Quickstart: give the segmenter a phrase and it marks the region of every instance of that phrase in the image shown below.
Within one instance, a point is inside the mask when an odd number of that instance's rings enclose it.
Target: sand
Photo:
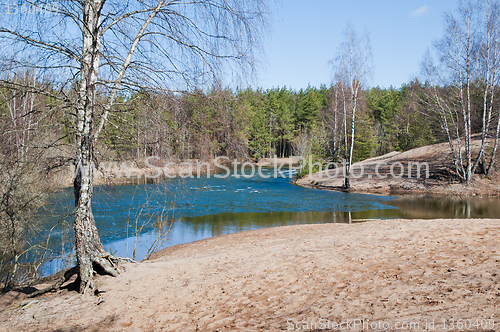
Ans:
[[[498,269],[500,258],[500,220],[378,220],[352,224],[297,225],[257,230],[217,237],[164,249],[151,260],[139,263],[127,263],[119,277],[97,276],[99,288],[106,291],[98,296],[90,294],[82,295],[67,289],[33,299],[23,299],[23,293],[9,292],[0,298],[0,331],[264,331],[337,329],[340,322],[344,330],[361,330],[364,318],[365,331],[403,328],[417,330],[455,331],[463,323],[478,331],[500,331],[500,277]]]
[[[338,163],[338,168],[310,174],[296,182],[300,186],[318,189],[378,194],[399,194],[418,193],[463,196],[481,195],[486,196],[500,196],[500,155],[497,155],[495,166],[491,177],[487,177],[481,174],[475,174],[470,185],[457,181],[452,160],[451,151],[448,143],[442,143],[422,147],[403,152],[393,152],[377,157],[372,158],[353,164],[352,169],[353,175],[350,180],[351,187],[348,191],[343,189],[345,169]],[[480,142],[477,138],[473,141],[473,148],[478,150]]]

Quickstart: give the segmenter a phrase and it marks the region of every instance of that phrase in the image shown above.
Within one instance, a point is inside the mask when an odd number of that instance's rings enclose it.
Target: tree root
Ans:
[[[102,268],[104,272],[114,277],[118,276],[117,266],[115,262],[110,258],[112,257],[108,255],[106,256],[102,256],[96,259],[95,258],[94,264],[98,264],[100,268]]]
[[[68,269],[58,281],[52,285],[27,295],[27,298],[33,298],[38,296],[55,290],[59,290],[63,284],[69,280],[75,274],[79,275],[81,284],[80,285],[80,292],[84,294],[87,289],[94,289],[94,284],[92,276],[86,280],[84,280],[88,278],[82,278],[80,269],[78,265],[69,269]],[[118,276],[118,262],[129,262],[138,263],[130,258],[115,257],[111,255],[107,254],[108,255],[103,255],[93,259],[93,264],[98,266],[98,269],[101,269],[104,273],[114,277]]]
[[[121,262],[123,262],[138,263],[138,262],[128,257],[118,257],[110,255],[106,257],[114,261]]]
[[[83,294],[88,290],[94,290],[95,286],[93,278],[93,274],[97,273],[100,274],[107,274],[114,277],[118,276],[118,260],[109,254],[105,252],[98,256],[94,256],[91,260],[91,264],[90,269],[88,266],[83,269],[79,268],[80,284],[80,288],[79,292]]]
[[[54,290],[59,290],[62,285],[63,284],[69,280],[72,276],[78,273],[78,265],[67,270],[61,278],[54,284],[43,289],[39,290],[27,295],[27,298],[33,298],[51,291]]]

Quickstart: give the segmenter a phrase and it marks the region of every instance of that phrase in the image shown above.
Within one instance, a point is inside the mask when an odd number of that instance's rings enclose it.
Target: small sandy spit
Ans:
[[[351,192],[380,194],[415,193],[435,194],[461,196],[481,195],[488,196],[500,196],[500,155],[497,155],[491,178],[480,174],[475,175],[470,185],[466,185],[457,181],[452,159],[451,151],[448,143],[439,143],[402,152],[393,152],[356,163],[352,167],[351,188],[347,191]],[[340,163],[338,168],[311,174],[297,181],[297,185],[317,189],[343,191],[344,176],[345,172]],[[472,142],[474,151],[479,149],[480,142],[476,136]]]
[[[12,292],[2,295],[0,299],[0,331],[262,331],[338,329],[343,322],[343,330],[392,330],[406,326],[408,330],[430,330],[443,331],[468,330],[457,326],[470,326],[473,331],[500,331],[500,220],[448,220],[377,220],[351,224],[298,225],[257,230],[217,237],[164,249],[149,261],[124,264],[125,271],[116,278],[104,276],[98,277],[99,289],[107,291],[97,296],[89,294],[81,295],[66,289],[34,299],[24,299],[24,293]],[[365,319],[365,326],[353,325]]]

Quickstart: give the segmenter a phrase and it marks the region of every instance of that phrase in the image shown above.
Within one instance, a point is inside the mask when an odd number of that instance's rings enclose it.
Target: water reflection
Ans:
[[[322,191],[290,185],[290,178],[261,178],[256,176],[252,178],[230,178],[171,179],[158,184],[120,186],[116,187],[96,187],[93,199],[93,211],[102,241],[107,243],[123,239],[132,235],[139,229],[143,232],[154,230],[155,219],[161,216],[170,220],[181,220],[184,225],[195,230],[210,228],[214,234],[224,234],[230,231],[276,226],[282,224],[310,222],[324,222],[332,219],[331,212],[358,212],[383,209],[396,209],[385,204],[393,198],[389,197]],[[51,228],[57,218],[70,212],[74,205],[71,188],[53,195],[52,203],[39,217],[45,221],[47,230]],[[331,213],[319,218],[314,215],[302,216],[302,212],[317,212],[319,211]],[[72,216],[66,219],[70,224]],[[264,172],[272,173],[272,169]]]
[[[261,228],[298,224],[357,222],[368,219],[391,218],[498,218],[500,214],[500,199],[473,197],[466,198],[420,195],[408,195],[397,198],[393,197],[353,194],[315,190],[291,185],[289,178],[239,178],[231,177],[223,179],[205,177],[200,179],[173,179],[155,184],[108,187],[97,187],[93,197],[93,208],[98,229],[105,248],[117,255],[131,257],[135,251],[136,259],[143,259],[158,236],[158,219],[173,223],[168,239],[160,245],[167,246],[190,242],[214,236]],[[71,252],[73,218],[70,214],[74,206],[71,188],[53,195],[51,203],[40,215],[47,231],[53,229],[50,245],[56,252]],[[67,227],[52,228],[58,222]]]
[[[216,236],[261,228],[300,224],[361,222],[372,219],[388,219],[393,218],[416,219],[461,218],[498,218],[500,214],[500,198],[455,197],[420,195],[406,195],[390,201],[384,201],[384,204],[392,206],[394,208],[357,211],[286,211],[262,213],[257,212],[235,213],[189,217],[182,217],[176,220],[173,229],[165,246],[168,246],[190,242]],[[142,246],[138,253],[143,258],[155,232],[141,235],[140,242]],[[126,239],[107,244],[112,250],[123,251],[130,240]]]
[[[191,242],[211,237],[256,229],[301,224],[332,223],[337,223],[360,222],[363,217],[369,217],[374,214],[366,214],[362,212],[344,212],[340,211],[332,212],[317,211],[311,212],[300,212],[287,211],[283,212],[275,212],[261,213],[257,212],[237,213],[191,217],[182,217],[175,220],[172,229],[164,243],[164,247]],[[130,238],[105,243],[106,249],[115,252],[127,253],[130,257],[132,253],[132,246],[136,239]],[[149,248],[156,237],[157,233],[154,231],[139,235],[136,255],[141,258],[147,255]]]
[[[387,204],[398,208],[397,217],[402,218],[412,219],[461,218],[500,218],[500,199],[498,198],[473,196],[469,197],[441,196],[419,195],[405,195],[387,203]]]

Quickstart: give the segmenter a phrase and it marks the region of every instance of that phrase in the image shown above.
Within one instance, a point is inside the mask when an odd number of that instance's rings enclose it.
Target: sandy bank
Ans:
[[[300,162],[300,157],[294,156],[290,156],[292,157],[284,158],[259,158],[256,164],[254,165],[259,166],[276,166],[278,167],[282,165],[285,167],[294,166],[298,166]]]
[[[385,194],[410,193],[442,194],[449,195],[471,195],[500,196],[500,172],[498,168],[500,158],[497,158],[492,178],[488,178],[477,173],[471,184],[467,186],[457,181],[454,175],[454,167],[452,162],[451,151],[447,143],[421,147],[404,152],[393,152],[353,164],[352,171],[354,175],[350,180],[351,187],[348,192]],[[297,181],[298,185],[311,188],[330,190],[343,191],[344,176],[345,170],[340,167],[336,170],[329,170],[311,174]],[[474,147],[478,148],[479,143],[476,139]],[[427,163],[428,167],[423,164]]]
[[[497,271],[500,258],[500,220],[378,220],[355,224],[298,225],[258,230],[217,237],[165,249],[152,260],[136,264],[125,264],[125,271],[116,278],[98,277],[98,284],[106,292],[99,296],[88,295],[82,296],[72,291],[64,290],[57,294],[47,294],[35,300],[23,300],[23,294],[12,292],[0,297],[0,330],[32,331],[125,331],[273,331],[311,328],[311,323],[330,323],[356,319],[386,323],[393,327],[399,322],[419,323],[422,330],[433,319],[437,330],[443,328],[443,318],[449,325],[459,319],[483,320],[484,330],[500,330],[500,276]]]

